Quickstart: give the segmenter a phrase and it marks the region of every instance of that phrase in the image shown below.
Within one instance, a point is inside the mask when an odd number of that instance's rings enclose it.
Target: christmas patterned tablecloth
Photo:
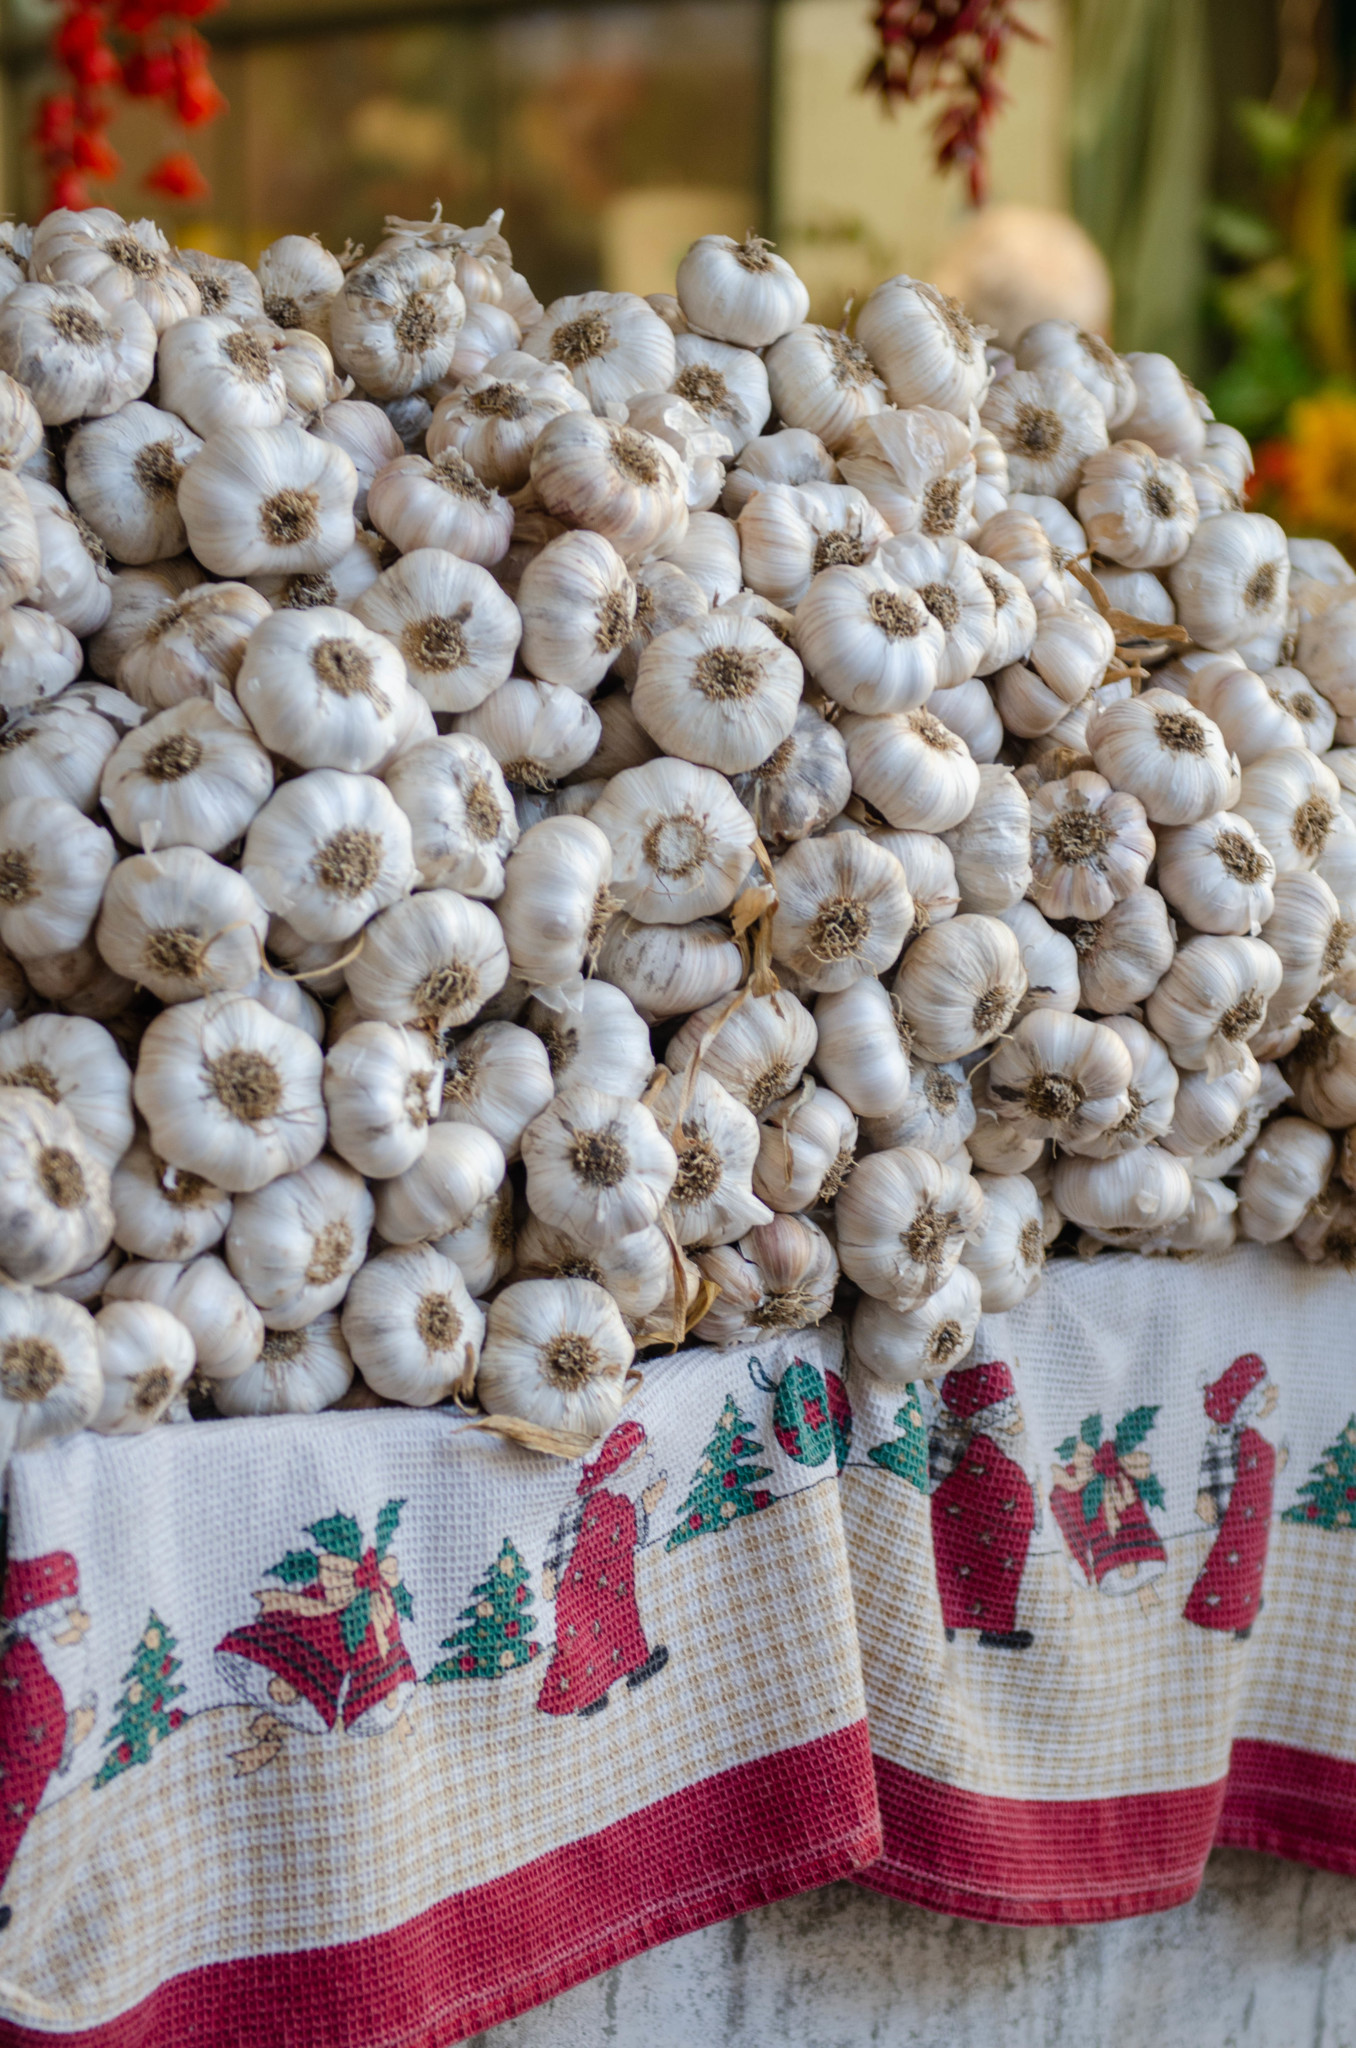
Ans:
[[[834,1330],[653,1363],[620,1424],[582,1465],[534,1458],[439,1412],[384,1411],[174,1428],[119,1442],[84,1436],[14,1461],[8,1479],[9,1553],[0,1634],[0,2043],[122,2048],[442,2048],[674,1934],[840,1876],[972,1918],[1058,1923],[1154,1910],[1190,1896],[1215,1841],[1254,1846],[1356,1874],[1356,1390],[1351,1281],[1254,1248],[1209,1265],[1113,1258],[1056,1267],[1031,1303],[983,1325],[974,1360],[930,1388],[845,1379]]]

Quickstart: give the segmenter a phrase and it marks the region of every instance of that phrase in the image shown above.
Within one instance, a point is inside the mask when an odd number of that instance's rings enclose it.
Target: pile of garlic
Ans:
[[[125,1433],[185,1414],[310,1412],[342,1401],[460,1402],[524,1442],[577,1449],[615,1420],[647,1346],[747,1342],[845,1310],[861,1366],[892,1381],[941,1373],[968,1353],[979,1316],[1027,1297],[1055,1240],[1180,1256],[1291,1236],[1305,1258],[1356,1266],[1356,575],[1334,551],[1239,509],[1250,453],[1163,356],[1129,356],[1054,320],[1002,355],[931,285],[895,276],[870,295],[851,335],[808,323],[805,286],[765,242],[705,236],[681,262],[674,297],[591,292],[540,306],[498,229],[396,221],[370,257],[287,235],[249,271],[96,208],[2,231],[0,350],[0,1456],[80,1426]]]

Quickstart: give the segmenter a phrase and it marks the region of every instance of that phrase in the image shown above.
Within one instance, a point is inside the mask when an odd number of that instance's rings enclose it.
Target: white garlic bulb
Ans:
[[[1313,868],[1321,858],[1340,819],[1340,784],[1328,766],[1305,749],[1285,749],[1259,756],[1242,771],[1241,790],[1234,806],[1251,824],[1270,853],[1278,874]]]
[[[162,604],[128,642],[117,664],[118,686],[147,710],[159,711],[192,697],[213,697],[217,687],[231,691],[251,632],[271,612],[266,598],[243,583],[199,584]]]
[[[193,554],[212,572],[228,577],[329,569],[354,541],[353,507],[358,476],[350,457],[340,448],[288,424],[265,429],[235,427],[206,436],[203,446],[185,471],[179,487],[179,506]]]
[[[561,363],[540,361],[534,356],[515,349],[498,353],[437,404],[427,436],[428,454],[434,458],[450,448],[461,454],[489,487],[513,493],[529,482],[531,448],[546,425],[564,412],[588,410],[588,400]]]
[[[332,940],[352,936],[379,911],[408,893],[414,879],[410,826],[385,785],[371,777],[318,768],[282,785],[256,815],[247,833],[241,871],[267,909],[285,916],[305,939]]]
[[[884,543],[879,555],[882,568],[915,590],[942,630],[944,644],[938,674],[939,688],[955,687],[975,674],[995,636],[997,616],[995,600],[974,550],[953,535],[900,535]]]
[[[753,349],[737,347],[689,330],[675,334],[676,370],[672,390],[694,410],[704,425],[721,433],[729,444],[727,455],[737,458],[749,440],[761,434],[770,413],[769,370]]]
[[[136,1258],[159,1261],[191,1259],[210,1250],[223,1236],[231,1214],[232,1196],[195,1175],[169,1166],[155,1154],[144,1137],[138,1137],[111,1171],[114,1242]]]
[[[538,989],[568,990],[576,986],[582,965],[596,957],[614,903],[610,891],[613,853],[605,833],[584,818],[565,816],[544,819],[524,832],[506,871],[505,889],[497,908],[514,973]]]
[[[772,1210],[753,1191],[751,1179],[759,1151],[760,1128],[752,1113],[711,1076],[700,1072],[694,1077],[671,1075],[650,1101],[650,1110],[676,1150],[677,1173],[668,1194],[666,1215],[679,1245],[728,1244],[744,1236],[752,1227],[772,1221]]]
[[[1134,406],[1118,424],[1118,439],[1132,439],[1146,444],[1160,455],[1189,462],[1203,457],[1209,408],[1167,355],[1132,351],[1123,358],[1134,382]]]
[[[591,821],[607,834],[613,854],[612,890],[624,908],[642,921],[680,923],[726,909],[736,896],[753,858],[754,824],[721,775],[680,760],[663,758],[614,775],[590,813]]]
[[[44,446],[43,423],[26,388],[6,373],[0,372],[0,466],[9,471],[21,470],[40,453]]]
[[[679,265],[675,289],[679,307],[687,324],[696,332],[750,350],[768,346],[805,320],[809,309],[809,293],[790,265],[762,238],[751,233],[741,243],[722,235],[705,235],[693,243]]]
[[[100,1309],[94,1319],[103,1387],[100,1405],[89,1426],[102,1435],[132,1435],[148,1429],[161,1420],[193,1371],[196,1351],[190,1331],[167,1308],[142,1300],[113,1300]]]
[[[955,414],[920,405],[905,411],[876,409],[860,420],[840,452],[843,479],[863,492],[896,534],[919,532],[929,535],[957,534],[963,537],[972,530],[976,472],[969,429]]]
[[[77,947],[89,936],[115,857],[112,836],[59,798],[21,797],[0,807],[0,941],[20,960],[46,957]]]
[[[1109,448],[1091,456],[1085,464],[1077,496],[1078,516],[1095,550],[1112,561],[1133,569],[1158,569],[1181,559],[1201,519],[1189,474],[1179,461],[1160,457],[1144,443],[1120,439]]]
[[[1153,888],[1141,887],[1133,889],[1101,917],[1078,922],[1072,934],[1078,961],[1083,1007],[1108,1015],[1121,1011],[1148,997],[1173,961],[1176,933],[1162,896]]]
[[[604,1244],[656,1222],[677,1174],[677,1157],[651,1112],[633,1100],[578,1086],[560,1091],[522,1135],[522,1155],[527,1171],[528,1208],[543,1221],[568,1230],[587,1245]]]
[[[1050,318],[1039,321],[1023,331],[1014,346],[1013,357],[1017,367],[1024,370],[1055,367],[1067,369],[1098,399],[1111,429],[1120,426],[1129,415],[1137,397],[1130,369],[1099,334],[1083,331],[1071,320]]]
[[[1001,1119],[1018,1124],[1027,1135],[1056,1141],[1064,1151],[1092,1150],[1100,1136],[1120,1123],[1132,1111],[1128,1093],[1133,1072],[1130,1052],[1118,1036],[1104,1025],[1068,1012],[1040,1008],[1029,1011],[999,1043],[985,1073],[985,1105]]]
[[[32,509],[40,553],[40,565],[34,593],[39,606],[80,638],[94,633],[106,622],[111,610],[111,575],[107,566],[107,552],[95,531],[74,511],[58,490],[27,474],[18,481]]]
[[[864,1292],[906,1312],[934,1293],[955,1271],[965,1242],[981,1230],[984,1218],[984,1195],[966,1170],[938,1162],[917,1149],[901,1147],[868,1155],[861,1161],[839,1196],[835,1208],[837,1249],[845,1272]]]
[[[279,426],[287,416],[288,396],[279,349],[272,344],[282,338],[261,322],[246,327],[226,315],[184,319],[165,335],[157,355],[159,398],[200,437],[240,427],[267,428]]]
[[[1193,1182],[1185,1164],[1157,1145],[1149,1144],[1106,1160],[1065,1154],[1055,1162],[1053,1192],[1059,1212],[1100,1241],[1114,1243],[1144,1231],[1165,1229],[1185,1215],[1192,1198]]]
[[[509,1161],[518,1158],[523,1131],[551,1101],[556,1089],[546,1048],[535,1032],[506,1021],[493,1021],[481,1025],[446,1047],[440,1121],[474,1123],[494,1136]]]
[[[567,1010],[554,1010],[535,1000],[528,1005],[526,1022],[544,1044],[556,1089],[585,1086],[640,1098],[653,1075],[654,1059],[648,1031],[628,997],[611,983],[596,980],[584,982],[576,1005]]]
[[[900,1146],[921,1149],[940,1161],[949,1161],[969,1145],[976,1126],[976,1114],[971,1088],[959,1063],[936,1065],[914,1059],[910,1066],[908,1092],[895,1107],[882,1114],[863,1117],[862,1138],[866,1151],[888,1150]]]
[[[374,1186],[377,1231],[389,1244],[406,1245],[440,1238],[464,1228],[478,1209],[497,1192],[504,1179],[505,1163],[502,1150],[488,1132],[472,1124],[437,1123],[429,1130],[427,1142],[417,1158],[402,1174],[381,1180]]]
[[[87,1018],[41,1012],[0,1033],[0,1085],[32,1089],[69,1111],[88,1151],[110,1171],[131,1144],[133,1133],[130,1073],[114,1038],[99,1024]]]
[[[331,1310],[305,1329],[268,1332],[257,1360],[227,1379],[212,1379],[213,1400],[219,1413],[228,1417],[317,1413],[338,1403],[352,1384],[354,1368],[342,1335],[339,1315]]]
[[[842,810],[852,794],[851,775],[841,734],[803,700],[788,736],[757,767],[731,777],[733,787],[764,840],[779,844],[802,839],[823,830]]]
[[[8,715],[52,698],[79,674],[81,665],[81,644],[71,631],[45,612],[21,604],[0,612],[0,710]]]
[[[273,753],[301,767],[343,769],[356,773],[371,770],[387,756],[398,737],[408,691],[403,660],[391,643],[344,612],[322,605],[303,611],[273,611],[252,632],[236,679],[236,697],[263,743]]]
[[[1239,1186],[1238,1228],[1242,1236],[1256,1242],[1272,1243],[1291,1235],[1324,1194],[1337,1156],[1334,1141],[1328,1130],[1301,1117],[1280,1117],[1265,1127],[1246,1158]]]
[[[972,811],[981,786],[981,771],[963,742],[926,707],[869,718],[850,712],[838,720],[855,790],[895,828],[940,833],[960,824]]]
[[[1070,370],[1052,366],[1029,370],[1015,369],[993,382],[979,412],[984,426],[994,434],[1006,456],[1012,490],[1064,497],[1075,490],[1085,462],[1107,448],[1107,417],[1099,400]]]
[[[406,1172],[423,1153],[442,1100],[444,1065],[425,1034],[381,1021],[363,1020],[349,1028],[332,1044],[324,1062],[323,1089],[331,1145],[348,1164],[373,1179],[390,1179]]]
[[[665,1058],[672,1072],[682,1072],[700,1054],[701,1070],[713,1075],[757,1117],[796,1088],[816,1046],[816,1023],[804,1005],[787,991],[778,990],[770,994],[748,997],[734,1008],[722,1003],[688,1016],[669,1041]]]
[[[466,318],[466,302],[457,285],[452,260],[442,251],[409,248],[377,255],[351,268],[328,305],[329,334],[337,361],[377,400],[400,398],[444,375],[453,361],[459,332]]]
[[[386,784],[410,824],[413,857],[425,885],[455,889],[468,896],[490,899],[502,894],[506,861],[519,835],[511,797],[498,766],[487,748],[469,734],[456,733],[430,739],[400,755],[385,773]]]
[[[1223,810],[1192,825],[1160,830],[1158,837],[1158,878],[1164,895],[1197,931],[1214,934],[1247,933],[1256,936],[1272,916],[1276,875],[1271,854],[1245,818]]]
[[[833,1202],[854,1166],[859,1132],[857,1119],[845,1101],[825,1087],[778,1104],[758,1127],[758,1149],[752,1175],[753,1192],[772,1209],[782,1213],[795,1213]]]
[[[720,1346],[765,1341],[769,1333],[816,1325],[830,1311],[840,1266],[829,1238],[807,1217],[776,1215],[771,1222],[749,1232],[736,1246],[720,1246],[696,1255],[700,1271],[719,1291],[694,1332],[699,1341]]]
[[[792,968],[806,987],[828,991],[844,988],[855,980],[883,972],[898,958],[913,924],[913,905],[901,867],[890,853],[858,832],[796,841],[774,865],[773,880],[778,899],[772,922],[772,956]]]
[[[472,1383],[485,1333],[485,1317],[469,1293],[458,1266],[430,1245],[383,1251],[355,1275],[342,1311],[341,1326],[351,1355],[366,1384],[378,1395],[412,1406],[429,1407]]]
[[[1293,1089],[1295,1106],[1302,1115],[1332,1130],[1344,1129],[1356,1122],[1356,1036],[1352,1033],[1349,1003],[1337,990],[1319,996],[1305,1013],[1304,1026],[1286,1063],[1286,1075]]]
[[[70,282],[85,288],[104,306],[115,308],[134,300],[149,316],[158,335],[178,320],[198,313],[201,303],[195,283],[182,268],[162,231],[150,220],[125,221],[110,208],[91,207],[81,210],[58,208],[46,214],[35,230],[29,266],[33,278]]]
[[[1030,901],[1018,901],[995,913],[1017,936],[1028,987],[1014,1016],[1021,1017],[1036,1008],[1073,1011],[1082,1005],[1077,951],[1071,939],[1051,926]]]
[[[672,755],[728,773],[756,768],[791,734],[803,680],[798,659],[755,620],[718,611],[657,637],[642,654],[632,700],[640,724]]]
[[[890,533],[884,521],[860,492],[848,486],[816,483],[793,487],[770,483],[751,495],[738,515],[737,529],[743,580],[752,589],[781,606],[795,607],[818,572],[837,563],[857,567],[871,560]]]
[[[970,407],[980,402],[990,380],[983,335],[970,321],[959,304],[929,284],[899,274],[876,287],[857,316],[857,335],[885,379],[891,401],[900,408],[926,404],[966,417]]]
[[[0,1290],[0,1449],[6,1454],[31,1448],[86,1427],[98,1412],[103,1392],[94,1319],[85,1308],[53,1292],[25,1286],[7,1286]]]
[[[818,437],[801,429],[783,428],[777,432],[757,437],[745,444],[734,467],[728,471],[721,506],[729,518],[736,519],[751,496],[770,482],[794,486],[808,483],[841,481],[838,465]]]
[[[46,706],[39,706],[9,723],[0,737],[0,806],[21,797],[55,797],[90,815],[97,805],[101,772],[118,739],[116,727],[77,697],[68,699],[64,694]]]
[[[1162,1230],[1150,1230],[1123,1240],[1142,1254],[1177,1259],[1225,1251],[1236,1241],[1238,1197],[1223,1181],[1195,1177],[1192,1181],[1192,1199],[1187,1209],[1176,1222]]]
[[[683,537],[664,544],[664,560],[678,567],[703,591],[712,609],[729,605],[741,592],[743,577],[738,530],[727,519],[709,510],[692,511]],[[784,637],[773,619],[763,612],[755,613],[774,629],[778,638]]]
[[[1117,789],[1136,796],[1154,825],[1187,826],[1226,808],[1237,791],[1237,764],[1228,752],[1218,727],[1201,711],[1169,691],[1152,688],[1135,697],[1097,709],[1087,724],[1088,748],[1098,772]]]
[[[361,1176],[341,1161],[324,1154],[297,1171],[280,1176],[261,1189],[238,1196],[233,1206],[225,1240],[227,1264],[271,1329],[300,1329],[340,1303],[365,1259],[374,1216],[374,1201]]]
[[[910,1085],[910,1035],[897,1002],[891,998],[881,982],[868,975],[819,997],[813,1017],[819,1040],[812,1050],[816,1069],[856,1115],[865,1118],[888,1118],[905,1101]]]
[[[1333,891],[1318,873],[1292,870],[1275,879],[1273,912],[1260,933],[1282,962],[1283,978],[1269,1009],[1268,1027],[1301,1012],[1345,966],[1354,931]]]
[[[1275,662],[1285,630],[1289,571],[1284,532],[1273,520],[1257,514],[1227,511],[1201,523],[1182,558],[1169,570],[1169,585],[1179,619],[1199,646],[1214,650],[1235,647],[1248,661]]]
[[[895,982],[895,992],[913,1035],[915,1049],[922,1058],[938,1064],[960,1058],[993,1040],[1007,1029],[1027,986],[1017,936],[996,918],[967,913],[924,931],[910,944]]]
[[[260,1313],[218,1257],[207,1253],[186,1263],[175,1261],[131,1261],[120,1266],[107,1282],[104,1300],[149,1301],[168,1309],[189,1332],[195,1346],[197,1370],[205,1379],[224,1380],[238,1375],[256,1362],[263,1347],[265,1334]]]
[[[1099,919],[1144,882],[1155,849],[1142,804],[1135,796],[1116,790],[1100,775],[1082,770],[1043,785],[1031,797],[1032,867],[1031,897],[1049,918]]]
[[[499,562],[508,550],[513,534],[514,514],[510,502],[484,484],[464,457],[449,448],[435,458],[406,453],[389,462],[373,479],[368,489],[367,514],[373,526],[403,554],[422,549],[441,548],[467,561],[487,567]]]
[[[985,764],[977,768],[978,790],[971,808],[963,820],[945,832],[945,841],[952,852],[961,904],[965,910],[1000,915],[1023,898],[1033,876],[1030,859],[1030,803],[1010,768]]]
[[[975,1179],[987,1203],[981,1231],[962,1247],[960,1271],[971,1273],[979,1288],[979,1306],[985,1315],[1005,1312],[1031,1296],[1043,1276],[1047,1232],[1041,1197],[1032,1181],[1020,1173],[998,1175],[980,1173]]]
[[[1268,680],[1238,665],[1230,655],[1220,655],[1195,668],[1188,685],[1189,700],[1217,725],[1227,748],[1245,768],[1262,754],[1306,746],[1306,735],[1297,718],[1286,707],[1274,687],[1274,673]]]
[[[591,1442],[610,1428],[620,1413],[635,1347],[614,1301],[601,1287],[584,1278],[523,1280],[506,1287],[489,1305],[475,1392],[488,1414],[512,1416],[543,1429],[570,1431]]]
[[[595,412],[601,413],[610,402],[624,402],[643,393],[669,390],[675,373],[674,337],[669,329],[640,296],[627,292],[593,291],[554,300],[539,321],[522,335],[522,350],[542,361],[558,363],[568,370]]]
[[[981,1283],[966,1265],[959,1265],[921,1304],[901,1312],[882,1299],[863,1295],[853,1313],[848,1347],[853,1361],[887,1386],[904,1387],[917,1381],[939,1378],[965,1358],[973,1344],[981,1311]],[[1031,1285],[1041,1276],[1037,1266]]]
[[[135,400],[113,415],[83,423],[72,434],[66,448],[65,479],[71,502],[113,556],[125,563],[151,563],[176,554],[185,546],[185,530],[178,511],[176,493],[182,474],[202,445],[198,435],[171,412]]]
[[[633,635],[637,593],[620,554],[605,535],[588,531],[557,535],[524,569],[517,594],[522,620],[524,662],[536,676],[587,695],[602,681],[614,659]]]
[[[512,677],[472,711],[456,715],[454,731],[472,736],[483,745],[498,764],[505,781],[529,791],[548,792],[590,759],[601,727],[597,714],[583,698],[566,686]]]
[[[103,769],[100,788],[101,802],[119,836],[134,845],[153,832],[156,847],[192,846],[216,854],[239,838],[272,792],[274,777],[269,755],[254,736],[203,698],[193,697],[169,708],[127,733],[112,750]]]
[[[111,967],[128,980],[148,987],[162,1002],[175,1003],[227,989],[245,990],[259,973],[267,931],[267,915],[245,878],[195,847],[177,847],[153,854],[130,856],[119,863],[108,879],[95,936],[99,951]]]
[[[914,905],[913,937],[933,923],[942,923],[953,917],[960,907],[954,857],[944,839],[927,832],[874,828],[869,835],[894,855],[902,864]]]
[[[877,560],[864,567],[832,566],[815,575],[796,609],[796,645],[808,672],[828,695],[851,710],[869,715],[904,711],[923,704],[938,684],[944,647],[943,629],[918,595]]]
[[[1148,1023],[1166,1045],[1179,1069],[1215,1071],[1238,1063],[1239,1051],[1257,1032],[1282,979],[1281,961],[1262,940],[1243,936],[1199,936],[1186,941],[1145,1006]]]
[[[221,994],[169,1007],[153,1020],[142,1037],[133,1086],[134,1100],[149,1129],[151,1146],[162,1159],[230,1192],[246,1192],[310,1162],[325,1143],[325,1117],[320,1085],[322,1055],[313,1038],[243,995]]]
[[[503,987],[509,976],[509,959],[499,921],[487,906],[449,890],[432,888],[391,904],[368,922],[361,951],[345,964],[346,981],[361,1014],[386,1022],[419,1027],[432,1037],[468,1022]]]
[[[605,535],[623,556],[641,556],[682,538],[687,526],[686,480],[682,460],[668,442],[631,426],[620,426],[587,413],[561,413],[543,429],[532,449],[531,481],[539,502],[554,516]]]
[[[0,303],[0,367],[26,388],[44,425],[56,425],[112,413],[143,394],[151,382],[156,352],[156,330],[142,308],[131,300],[108,309],[77,283],[34,283],[21,285]]]
[[[113,1220],[107,1169],[89,1149],[70,1111],[32,1087],[9,1085],[0,1090],[0,1271],[9,1281],[43,1286],[88,1266],[106,1250],[112,1237]]]
[[[772,403],[785,425],[812,433],[832,452],[839,453],[851,440],[855,429],[871,415],[880,413],[886,402],[885,387],[865,349],[844,332],[812,324],[800,324],[774,343],[767,354],[767,373]]]
[[[434,1248],[453,1261],[461,1272],[473,1297],[486,1297],[512,1270],[514,1259],[513,1187],[507,1181],[479,1204],[458,1228],[434,1239]]]

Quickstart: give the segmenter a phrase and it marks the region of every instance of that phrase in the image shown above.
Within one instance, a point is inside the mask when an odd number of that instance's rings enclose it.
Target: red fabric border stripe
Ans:
[[[213,1965],[171,1980],[132,2010],[99,2027],[55,2035],[0,2021],[3,2048],[49,2048],[55,2037],[71,2048],[289,2048],[439,2048],[503,2021],[656,1944],[756,1906],[850,1875],[879,1856],[881,1840],[868,1732],[862,1723],[714,1776],[494,1881],[451,1898],[392,1931],[348,1945]]]
[[[858,1874],[856,1882],[924,1907],[970,1919],[1025,1925],[1090,1923],[1158,1911],[1184,1902],[1198,1890],[1226,1792],[1224,1780],[1190,1790],[1098,1800],[1027,1801],[976,1794],[936,1782],[877,1756],[876,1775],[887,1853],[871,1870]]]
[[[1216,1839],[1222,1845],[1255,1849],[1356,1877],[1356,1764],[1272,1742],[1248,1739],[1233,1743],[1229,1780]]]

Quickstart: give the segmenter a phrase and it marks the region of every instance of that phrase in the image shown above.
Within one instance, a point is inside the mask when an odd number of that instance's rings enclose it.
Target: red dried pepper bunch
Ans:
[[[115,177],[121,164],[106,135],[120,95],[162,103],[181,126],[194,129],[222,114],[228,104],[210,75],[207,43],[187,24],[224,4],[224,0],[65,0],[52,43],[52,55],[66,82],[42,101],[32,137],[48,175],[47,207],[85,208],[95,202],[89,186]],[[209,188],[191,154],[182,150],[167,152],[143,180],[148,188],[175,200],[203,198]]]
[[[987,148],[991,124],[1008,97],[998,75],[1013,37],[1040,40],[1014,13],[1016,0],[883,0],[874,13],[881,49],[866,78],[866,88],[879,91],[887,101],[896,97],[915,101],[935,92],[948,98],[933,127],[938,167],[944,171],[958,165],[965,168],[972,202],[981,203],[987,190]]]

